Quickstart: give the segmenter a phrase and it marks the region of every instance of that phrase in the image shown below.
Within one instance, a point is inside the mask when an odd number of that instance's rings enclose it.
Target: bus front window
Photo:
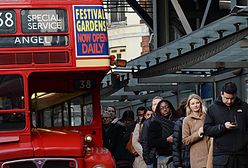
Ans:
[[[16,130],[20,130],[25,128],[25,115],[24,111],[23,113],[17,112],[19,113],[0,113],[0,131]]]
[[[18,75],[0,75],[0,109],[5,109],[3,110],[12,109],[23,109],[24,107],[24,96],[23,81],[22,77]]]
[[[0,131],[16,130],[20,130],[25,128],[25,122],[24,101],[24,96],[23,79],[20,75],[6,74],[4,75],[0,75]],[[18,109],[22,109],[21,111]]]

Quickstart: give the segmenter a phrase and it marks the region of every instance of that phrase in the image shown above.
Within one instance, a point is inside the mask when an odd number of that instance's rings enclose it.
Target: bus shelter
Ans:
[[[102,100],[103,104],[108,104],[111,102],[121,109],[133,107],[137,105],[144,104],[155,96],[159,95],[169,99],[173,99],[175,107],[179,101],[191,92],[199,94],[210,103],[216,97],[219,92],[219,85],[227,80],[232,80],[236,82],[238,86],[238,94],[242,99],[247,99],[246,83],[248,62],[247,50],[248,44],[248,7],[234,7],[230,14],[217,20],[178,39],[160,47],[148,54],[139,57],[128,62],[126,68],[117,67],[113,70],[120,75],[120,82],[118,87],[111,87],[114,83],[109,74],[103,79]]]

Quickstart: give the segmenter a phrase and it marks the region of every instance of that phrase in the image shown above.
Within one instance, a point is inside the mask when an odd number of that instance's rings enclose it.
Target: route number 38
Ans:
[[[79,80],[79,89],[90,89],[95,88],[96,84],[96,81],[91,79],[83,79]]]
[[[79,84],[80,89],[88,89],[92,88],[92,81],[90,80],[80,80],[80,86]]]
[[[15,12],[11,10],[0,10],[0,28],[10,28],[15,26]]]
[[[0,12],[0,28],[3,26],[8,27],[12,27],[14,25],[13,14],[10,12],[5,12],[7,13]]]
[[[75,79],[75,83],[74,85],[75,89],[83,90],[86,89],[92,89],[96,87],[96,81],[92,79],[77,79],[76,81]]]

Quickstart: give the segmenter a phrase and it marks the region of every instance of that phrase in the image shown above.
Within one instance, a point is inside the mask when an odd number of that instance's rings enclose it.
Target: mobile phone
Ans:
[[[238,124],[235,122],[231,122],[229,123],[235,126]]]

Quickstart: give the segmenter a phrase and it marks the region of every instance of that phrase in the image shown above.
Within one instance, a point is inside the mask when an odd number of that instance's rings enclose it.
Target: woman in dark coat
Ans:
[[[156,151],[158,156],[157,160],[158,166],[164,165],[167,159],[171,158],[172,152],[172,144],[173,140],[172,133],[173,135],[174,122],[178,119],[175,115],[175,110],[171,103],[167,100],[161,100],[158,104],[155,111],[156,115],[154,116],[154,120],[152,120],[150,125],[148,135],[149,133],[148,143],[151,148],[156,148]]]
[[[179,118],[176,122],[174,127],[173,136],[173,144],[172,146],[173,150],[172,154],[173,158],[173,164],[175,168],[190,168],[190,157],[189,148],[191,148],[187,145],[184,145],[182,142],[182,129],[183,119],[185,118],[186,114],[186,107],[187,99],[184,99],[184,100],[180,102],[180,106],[178,110],[177,110],[182,117]]]
[[[189,149],[190,149],[189,145],[184,145],[182,142],[182,126],[184,117],[180,117],[176,122],[174,127],[173,138],[173,163],[175,168],[180,168],[178,167],[186,168],[190,168],[190,156]]]

